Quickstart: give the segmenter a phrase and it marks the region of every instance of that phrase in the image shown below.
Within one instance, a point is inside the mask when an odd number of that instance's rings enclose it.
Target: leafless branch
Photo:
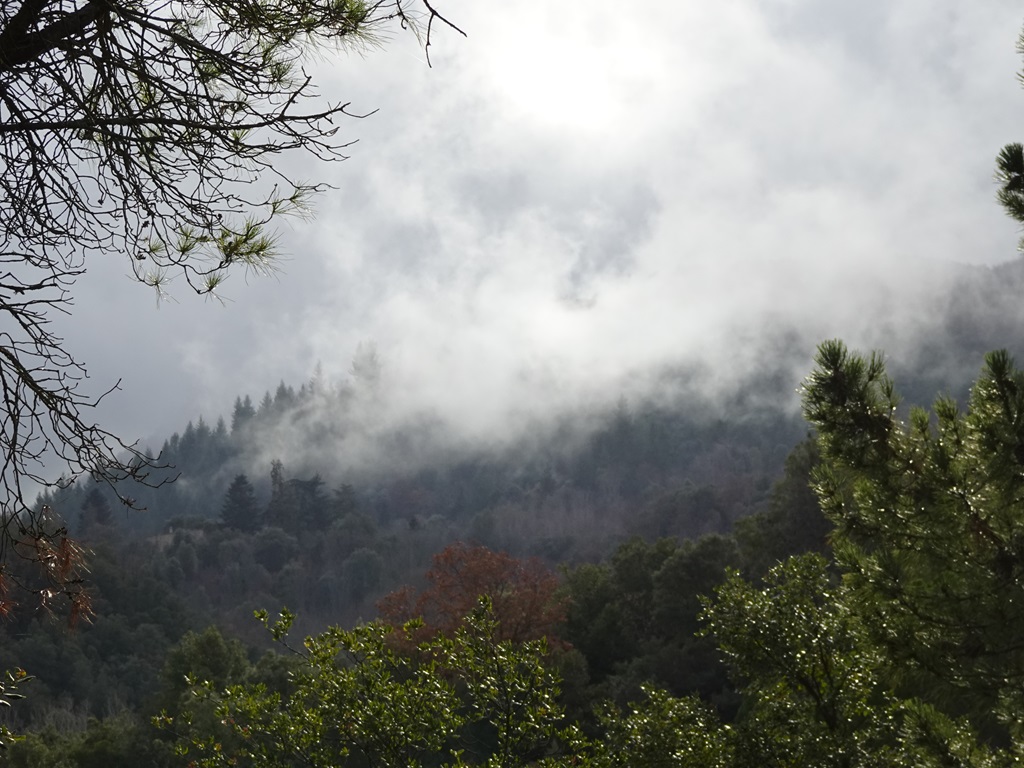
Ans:
[[[127,478],[146,483],[154,460],[86,418],[100,399],[87,394],[87,371],[49,326],[53,313],[69,313],[74,283],[97,253],[123,255],[137,280],[160,291],[177,276],[199,294],[212,294],[231,267],[262,271],[273,269],[277,241],[271,227],[278,216],[303,211],[324,185],[297,181],[282,171],[281,156],[299,151],[329,162],[344,160],[352,140],[339,136],[338,118],[366,118],[348,103],[324,101],[300,63],[312,47],[367,45],[390,23],[416,30],[426,17],[426,48],[435,18],[462,33],[426,0],[418,12],[401,0],[298,0],[259,2],[245,0],[0,0],[0,271],[0,362],[0,483],[0,583],[9,551],[43,553],[45,541],[59,548],[61,526],[33,509],[26,496],[88,476],[113,483]]]

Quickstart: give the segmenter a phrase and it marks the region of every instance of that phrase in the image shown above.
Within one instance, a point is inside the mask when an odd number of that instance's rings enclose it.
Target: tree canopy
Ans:
[[[817,487],[824,511],[838,525],[832,539],[837,559],[846,572],[852,598],[876,642],[884,646],[906,675],[917,674],[978,712],[1019,713],[1023,708],[1024,652],[1019,642],[1024,626],[1022,579],[1024,575],[1024,516],[1021,503],[1024,480],[1020,469],[1024,454],[1024,376],[1005,351],[991,352],[972,391],[966,413],[948,396],[936,400],[933,413],[913,408],[905,425],[897,417],[898,397],[879,356],[860,357],[835,341],[823,344],[805,391],[805,415],[817,427],[824,461],[817,473]]]
[[[376,765],[388,766],[464,765],[527,766],[550,751],[560,732],[563,711],[556,701],[557,677],[542,665],[546,649],[543,640],[520,643],[499,639],[497,622],[485,597],[450,637],[441,636],[420,645],[418,655],[402,655],[387,641],[390,632],[406,632],[373,622],[348,631],[335,627],[305,639],[301,648],[292,649],[299,662],[289,681],[290,691],[286,697],[262,684],[220,687],[196,678],[198,701],[214,701],[217,717],[213,729],[206,723],[195,729],[195,715],[186,709],[179,718],[160,717],[165,727],[181,731],[180,751],[200,766],[301,764],[311,766]],[[264,611],[262,617],[275,640],[285,644],[293,617],[286,612],[272,624]]]

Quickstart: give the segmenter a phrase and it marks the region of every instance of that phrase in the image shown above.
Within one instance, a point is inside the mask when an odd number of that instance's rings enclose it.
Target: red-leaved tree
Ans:
[[[412,587],[404,587],[384,597],[378,604],[381,618],[395,626],[400,626],[413,618],[422,618],[424,624],[412,637],[417,641],[454,632],[476,605],[481,596],[487,596],[492,601],[494,617],[499,623],[496,639],[517,642],[546,638],[552,647],[565,645],[558,640],[556,632],[565,615],[565,602],[557,596],[558,577],[537,558],[522,560],[505,553],[492,551],[486,547],[454,543],[435,556],[426,576],[429,586],[418,594]]]

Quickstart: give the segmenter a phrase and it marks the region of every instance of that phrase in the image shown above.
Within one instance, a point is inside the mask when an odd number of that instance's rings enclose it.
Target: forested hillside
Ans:
[[[396,625],[416,616],[462,616],[480,593],[522,595],[530,583],[554,614],[514,613],[524,641],[543,635],[557,652],[551,661],[562,679],[561,707],[587,728],[597,728],[594,704],[638,701],[648,683],[674,696],[698,695],[729,722],[741,712],[742,692],[727,671],[714,638],[700,635],[701,598],[721,584],[729,567],[757,580],[792,553],[827,552],[828,523],[809,485],[819,454],[805,423],[788,409],[793,383],[769,375],[723,405],[696,395],[632,402],[622,398],[607,410],[568,415],[523,437],[483,446],[458,443],[447,425],[425,419],[371,425],[364,414],[370,399],[383,408],[381,394],[363,392],[358,374],[349,381],[282,385],[259,400],[240,394],[230,415],[210,425],[199,416],[162,446],[170,485],[137,488],[146,512],[125,511],[103,484],[76,484],[40,499],[88,550],[86,583],[92,614],[67,627],[65,607],[54,602],[52,617],[27,598],[3,624],[3,668],[28,670],[35,679],[20,686],[30,696],[8,711],[7,723],[21,732],[45,734],[11,750],[14,765],[53,765],[57,752],[78,755],[79,764],[141,755],[158,764],[174,764],[171,735],[146,724],[160,712],[184,711],[184,676],[199,663],[207,680],[286,683],[288,663],[273,653],[253,611],[286,607],[297,614],[294,632],[315,634],[329,625],[353,626],[381,615]],[[970,323],[955,303],[936,329],[934,346],[946,349],[906,389],[921,393],[955,361],[980,358],[975,347],[1000,335],[1006,326]],[[988,290],[1009,299],[1020,264],[970,273],[974,291]],[[353,454],[360,449],[389,463],[368,465]],[[499,626],[509,626],[511,608],[495,605]],[[944,390],[965,393],[969,382],[952,379]],[[765,406],[765,391],[775,391],[780,407]],[[459,625],[435,619],[450,632]]]
[[[1024,227],[1024,144],[1004,142],[1020,126],[1008,103],[1007,32],[1020,16],[1010,0],[986,4],[670,3],[639,13],[585,0],[444,8],[435,0],[1,0],[0,30],[0,768],[1019,768],[1024,762],[1024,367],[1024,237],[1012,261],[982,161],[995,147],[995,198],[1005,215]],[[149,290],[164,311],[156,319],[120,288],[125,279]],[[239,284],[289,270],[288,281]],[[238,313],[209,314],[245,296]]]
[[[116,497],[102,485],[76,485],[39,500],[64,518],[72,532],[84,542],[122,541],[159,551],[166,582],[191,603],[206,606],[237,627],[248,625],[252,607],[286,603],[310,621],[350,621],[373,614],[374,601],[387,591],[422,574],[433,555],[455,540],[472,541],[519,555],[538,555],[552,564],[598,560],[629,536],[693,538],[730,529],[733,523],[760,508],[791,447],[807,432],[803,424],[782,408],[725,419],[717,406],[694,399],[674,407],[621,400],[612,410],[537,428],[532,436],[489,446],[456,446],[443,424],[400,424],[374,432],[366,430],[358,400],[344,382],[338,385],[306,384],[295,390],[283,384],[256,409],[248,396],[238,398],[230,422],[220,418],[212,428],[200,418],[167,441],[160,456],[174,482],[155,489],[140,486],[130,494],[147,508],[143,513],[118,510]],[[268,452],[282,431],[306,434],[296,454]],[[349,451],[368,450],[384,464],[354,468]]]

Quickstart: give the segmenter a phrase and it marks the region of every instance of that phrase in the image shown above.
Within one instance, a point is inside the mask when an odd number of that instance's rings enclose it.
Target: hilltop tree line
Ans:
[[[79,483],[42,496],[37,502],[62,518],[73,536],[93,549],[102,543],[156,553],[161,577],[190,603],[215,612],[236,632],[251,633],[248,617],[255,607],[285,604],[297,612],[304,628],[373,616],[375,601],[402,582],[416,583],[433,555],[455,540],[471,541],[520,556],[538,556],[550,563],[592,561],[606,556],[624,539],[721,533],[762,506],[787,453],[804,429],[794,417],[770,410],[738,422],[707,415],[700,400],[684,400],[674,406],[621,400],[603,413],[587,414],[585,426],[569,418],[522,441],[510,438],[502,447],[446,450],[444,431],[434,433],[430,462],[403,463],[399,446],[428,442],[422,423],[412,419],[367,435],[357,379],[334,385],[317,376],[296,390],[283,384],[254,409],[244,396],[237,398],[230,429],[222,418],[212,428],[201,418],[164,442],[163,453],[178,480],[156,492],[141,487],[136,502],[147,510],[127,512],[102,484]],[[389,464],[346,471],[347,435],[354,433],[359,448],[389,458]],[[294,452],[276,457],[264,447],[275,442],[282,429],[304,431],[314,420],[318,425]],[[310,466],[309,456],[321,457],[319,465]]]

